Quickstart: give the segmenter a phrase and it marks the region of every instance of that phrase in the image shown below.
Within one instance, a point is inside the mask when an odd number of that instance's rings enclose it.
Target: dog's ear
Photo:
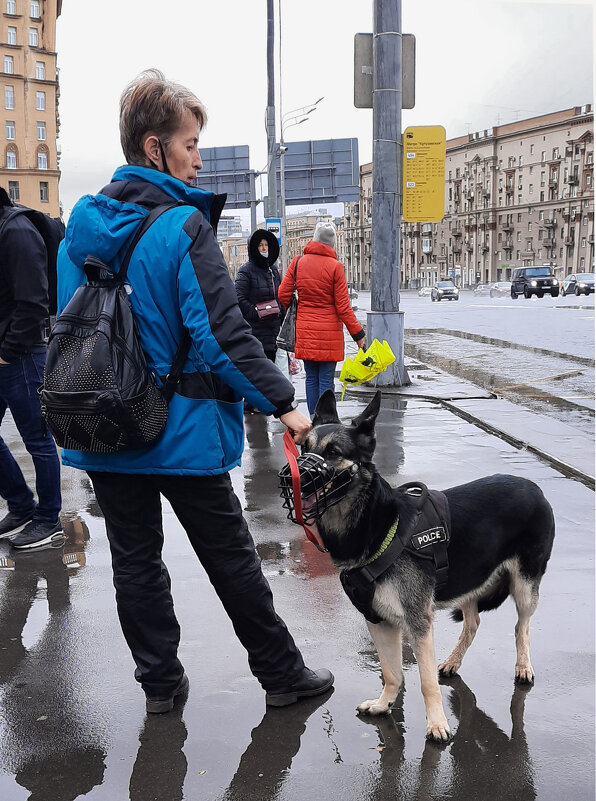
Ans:
[[[312,421],[313,427],[324,424],[339,424],[340,420],[337,413],[336,401],[334,393],[330,388],[322,394],[317,403]]]
[[[370,435],[374,430],[376,419],[379,414],[382,394],[378,389],[373,398],[364,411],[358,416],[352,420],[352,426],[356,427],[359,431],[359,433],[368,434]]]

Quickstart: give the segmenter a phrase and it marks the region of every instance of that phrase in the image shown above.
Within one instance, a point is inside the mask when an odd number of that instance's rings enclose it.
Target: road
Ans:
[[[470,381],[514,402],[520,403],[536,412],[557,419],[582,430],[590,437],[594,437],[594,296],[522,299],[479,297],[463,290],[459,301],[431,302],[430,297],[420,297],[414,291],[401,294],[400,308],[405,314],[405,353]],[[358,315],[363,322],[370,307],[370,293],[361,292],[356,302]]]

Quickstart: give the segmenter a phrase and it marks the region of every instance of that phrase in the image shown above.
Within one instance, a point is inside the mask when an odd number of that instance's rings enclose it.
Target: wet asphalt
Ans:
[[[439,489],[496,472],[513,473],[537,481],[554,507],[557,526],[555,545],[531,627],[532,659],[537,678],[532,688],[515,687],[514,605],[509,599],[500,609],[483,615],[477,636],[457,677],[442,682],[442,694],[453,737],[446,746],[426,742],[424,709],[416,666],[409,647],[404,648],[405,686],[391,715],[378,719],[358,717],[355,705],[381,692],[380,666],[363,620],[344,596],[334,566],[283,515],[275,476],[284,462],[280,423],[256,414],[246,418],[246,451],[243,464],[232,476],[280,613],[290,628],[310,667],[328,666],[336,676],[334,691],[284,709],[266,709],[262,690],[249,672],[245,653],[170,508],[165,504],[165,560],[171,573],[175,605],[182,629],[180,655],[190,679],[190,694],[170,715],[148,717],[116,616],[108,549],[101,516],[86,475],[70,469],[63,472],[65,546],[32,553],[15,553],[5,540],[0,543],[0,800],[69,801],[83,797],[97,801],[250,801],[385,801],[401,799],[588,801],[594,796],[594,492],[586,483],[566,475],[517,440],[506,441],[415,390],[433,386],[437,397],[454,383],[440,374],[410,363],[414,386],[409,394],[386,394],[377,427],[376,467],[392,485],[417,479]],[[444,611],[434,621],[437,663],[450,652],[460,630]],[[1,432],[31,480],[33,470],[10,421],[5,421]],[[584,439],[582,455],[576,439],[562,440],[569,462],[593,463],[593,442]],[[486,420],[490,419],[491,397],[459,382],[461,404],[482,403]],[[368,397],[348,393],[339,413],[348,420],[362,409]],[[507,407],[499,406],[498,424],[506,429]],[[539,420],[546,440],[555,421]],[[304,398],[302,379],[296,381],[298,398]]]

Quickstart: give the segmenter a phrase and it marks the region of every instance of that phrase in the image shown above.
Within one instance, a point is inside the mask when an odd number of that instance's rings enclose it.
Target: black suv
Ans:
[[[525,298],[529,298],[535,293],[540,299],[546,293],[550,293],[552,297],[559,297],[559,285],[558,281],[554,276],[549,266],[532,266],[528,267],[518,268],[513,271],[511,282],[511,298],[516,299],[519,294],[523,294]]]

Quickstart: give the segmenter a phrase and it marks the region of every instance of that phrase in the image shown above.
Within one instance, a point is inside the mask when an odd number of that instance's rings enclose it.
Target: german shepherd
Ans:
[[[497,608],[511,594],[517,609],[515,682],[532,684],[535,674],[530,660],[529,621],[538,604],[540,582],[550,557],[555,533],[553,510],[538,486],[529,480],[509,475],[494,475],[444,490],[451,516],[447,582],[438,592],[433,564],[406,551],[375,581],[372,608],[381,622],[367,623],[380,659],[384,685],[380,698],[363,701],[357,708],[360,713],[378,715],[390,712],[403,682],[402,657],[402,630],[410,641],[417,660],[426,711],[426,737],[436,741],[448,741],[450,732],[443,706],[435,662],[432,625],[434,609],[450,608],[454,619],[463,621],[463,629],[453,652],[437,669],[443,677],[456,674],[479,626],[479,612]],[[320,536],[334,563],[344,570],[364,564],[378,549],[395,519],[408,513],[408,494],[392,488],[378,473],[372,461],[375,445],[375,422],[380,409],[381,391],[377,392],[365,410],[346,426],[339,421],[334,394],[328,389],[318,401],[312,427],[301,450],[319,455],[338,472],[347,468],[354,474],[342,499],[322,512],[316,523]]]

